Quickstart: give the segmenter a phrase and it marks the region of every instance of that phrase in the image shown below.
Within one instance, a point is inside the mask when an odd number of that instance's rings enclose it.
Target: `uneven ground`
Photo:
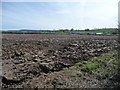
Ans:
[[[52,35],[27,34],[3,34],[2,41],[2,56],[3,76],[12,81],[12,80],[16,80],[21,81],[17,84],[13,83],[10,86],[9,83],[5,83],[3,80],[3,88],[10,88],[8,87],[17,88],[30,88],[28,87],[37,88],[83,88],[87,87],[89,88],[108,87],[112,87],[117,83],[111,82],[113,83],[107,83],[114,80],[110,77],[113,77],[116,72],[117,74],[117,52],[116,50],[118,45],[117,42],[117,36],[91,36],[69,35]]]

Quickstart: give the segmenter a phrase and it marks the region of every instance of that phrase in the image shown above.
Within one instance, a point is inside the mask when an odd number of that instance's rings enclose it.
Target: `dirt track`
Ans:
[[[44,78],[50,77],[49,76],[45,76],[43,75],[48,75],[53,72],[60,72],[65,68],[67,68],[74,65],[76,63],[82,61],[90,59],[88,58],[96,57],[113,49],[117,48],[117,36],[89,36],[69,35],[48,35],[30,34],[4,34],[2,37],[2,50],[3,70],[3,75],[8,78],[13,79],[23,79],[24,77],[24,82],[28,81],[28,83],[30,79],[44,76]],[[40,80],[42,85],[44,82],[42,84],[42,80]]]

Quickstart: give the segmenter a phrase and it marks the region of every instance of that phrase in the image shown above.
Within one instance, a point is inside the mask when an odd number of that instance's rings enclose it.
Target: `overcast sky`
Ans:
[[[72,28],[77,29],[82,29],[91,28],[89,29],[96,28],[110,28],[117,27],[118,23],[118,1],[120,0],[81,0],[78,2],[34,2],[8,2],[5,0],[6,2],[2,2],[2,6],[0,9],[2,10],[2,14],[0,14],[0,15],[2,18],[2,27],[0,27],[2,29],[70,29]]]

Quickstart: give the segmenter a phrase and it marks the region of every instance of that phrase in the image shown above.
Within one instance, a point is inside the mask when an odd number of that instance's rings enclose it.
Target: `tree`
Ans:
[[[85,29],[85,31],[89,31],[89,29]]]
[[[73,27],[71,30],[72,31],[74,31]]]

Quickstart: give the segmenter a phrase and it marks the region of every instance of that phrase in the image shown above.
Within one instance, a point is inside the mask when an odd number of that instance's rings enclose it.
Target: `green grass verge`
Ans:
[[[108,53],[103,54],[98,57],[95,57],[86,61],[82,61],[78,63],[77,63],[72,67],[75,69],[72,69],[79,72],[79,74],[77,75],[81,74],[80,76],[84,75],[88,75],[96,77],[99,79],[103,79],[104,77],[104,79],[108,77],[109,77],[115,73],[117,73],[118,66],[117,55],[117,51],[113,50],[115,51],[111,51]]]

